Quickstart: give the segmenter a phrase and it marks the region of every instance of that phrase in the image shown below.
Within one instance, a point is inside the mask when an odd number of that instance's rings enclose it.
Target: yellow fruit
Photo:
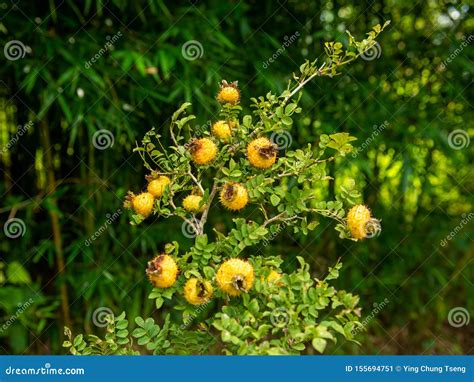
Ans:
[[[226,140],[227,139],[232,135],[232,128],[234,127],[235,123],[231,122],[227,122],[223,120],[222,120],[215,122],[212,127],[212,133],[218,138],[222,140]]]
[[[200,165],[204,165],[209,163],[213,161],[216,157],[218,149],[215,143],[211,139],[207,138],[202,138],[200,139],[194,139],[189,143],[187,145],[188,150],[189,150],[193,159],[196,164]]]
[[[229,84],[227,81],[223,80],[220,86],[219,93],[218,91],[217,98],[218,102],[225,104],[225,103],[236,104],[240,99],[240,92],[238,88],[237,81],[233,82]]]
[[[158,198],[162,196],[166,188],[170,183],[170,179],[166,176],[160,176],[156,179],[151,180],[148,184],[147,191],[155,197]]]
[[[184,297],[190,304],[195,305],[201,305],[206,303],[211,300],[213,293],[213,288],[210,282],[205,280],[200,280],[196,278],[190,278],[186,283],[184,287]]]
[[[268,274],[267,280],[269,283],[273,283],[280,279],[282,277],[281,274],[280,274],[274,270],[272,270],[269,275]]]
[[[223,263],[219,268],[216,277],[216,281],[220,289],[231,296],[237,296],[241,294],[241,292],[247,292],[252,288],[254,280],[254,273],[252,265],[248,262],[237,258],[233,258]]]
[[[261,137],[254,140],[250,142],[247,148],[247,153],[248,159],[252,166],[259,168],[264,169],[271,167],[275,163],[277,156],[278,147],[265,137]]]
[[[187,195],[183,200],[182,204],[184,209],[190,212],[201,212],[205,209],[205,205],[200,206],[202,200],[202,196],[196,195]]]
[[[162,254],[155,257],[155,258],[148,262],[148,266],[146,270],[146,273],[151,283],[154,287],[161,288],[167,288],[172,286],[176,281],[177,276],[178,272],[178,268],[176,263],[171,256]]]
[[[221,191],[220,196],[221,203],[226,207],[231,210],[237,211],[245,207],[248,202],[248,193],[245,187],[238,183],[233,182],[229,182],[224,185]]]
[[[132,197],[132,207],[136,213],[146,217],[152,212],[154,204],[154,198],[152,194],[148,192],[144,192]]]
[[[356,239],[363,239],[368,235],[367,226],[371,219],[371,212],[366,206],[362,205],[354,205],[349,211],[347,217],[347,224],[352,235]]]

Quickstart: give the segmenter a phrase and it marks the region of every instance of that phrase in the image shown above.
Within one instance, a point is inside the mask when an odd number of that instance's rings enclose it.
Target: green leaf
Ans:
[[[116,325],[116,329],[120,330],[124,329],[128,327],[128,321],[126,320],[123,320],[119,321]]]
[[[156,309],[160,309],[162,306],[164,302],[164,299],[162,297],[158,297],[157,299],[156,297],[155,303]]]
[[[7,265],[7,268],[6,273],[8,281],[13,284],[29,284],[31,283],[31,279],[29,274],[25,268],[23,267],[21,263],[17,261],[13,261]]]
[[[145,323],[142,317],[139,316],[135,318],[135,322],[138,326],[143,327],[144,327]]]
[[[77,347],[83,342],[83,335],[81,334],[79,335],[74,338],[73,344],[76,348]]]
[[[321,338],[314,338],[312,341],[312,345],[314,349],[318,351],[319,353],[323,353],[326,347],[327,343],[327,342],[325,339]]]
[[[243,125],[248,126],[246,127],[251,127],[252,121],[252,117],[249,115],[245,115],[243,118]]]
[[[145,336],[140,338],[139,338],[137,342],[138,344],[142,346],[146,344],[150,341],[150,338],[149,338]]]
[[[270,197],[270,200],[273,206],[277,206],[280,202],[281,201],[280,197],[274,194],[273,193]]]
[[[257,300],[255,299],[253,299],[248,306],[247,306],[250,312],[254,315],[256,315],[258,313],[259,309],[259,305]]]
[[[128,336],[128,331],[124,329],[125,330],[121,330],[117,331],[116,336],[120,338],[124,338]]]
[[[226,330],[223,330],[221,334],[221,338],[223,342],[230,342],[232,338],[232,336],[230,332]]]
[[[143,329],[141,328],[137,328],[132,332],[132,336],[136,338],[138,338],[143,337],[146,333],[147,332]]]
[[[290,115],[294,112],[297,107],[297,104],[293,103],[289,104],[285,107],[285,114],[289,116]]]

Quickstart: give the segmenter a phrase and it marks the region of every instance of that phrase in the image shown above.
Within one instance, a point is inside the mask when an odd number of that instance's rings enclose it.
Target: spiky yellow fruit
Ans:
[[[241,209],[245,207],[248,202],[248,193],[245,187],[239,183],[231,182],[227,182],[223,187],[220,194],[220,199],[222,204],[228,209],[236,211]]]
[[[201,212],[205,209],[205,205],[200,206],[202,200],[202,196],[196,195],[187,195],[183,200],[182,204],[184,209],[190,212],[196,213],[197,212]]]
[[[277,156],[278,147],[267,138],[263,137],[254,140],[248,144],[247,151],[247,156],[249,161],[251,165],[258,168],[265,169],[271,167],[275,163]]]
[[[162,196],[167,186],[170,184],[171,180],[166,176],[159,176],[158,178],[154,179],[153,179],[149,182],[147,187],[147,191],[155,197],[158,198]]]
[[[207,138],[202,138],[200,139],[194,139],[190,141],[187,145],[187,147],[190,152],[193,159],[196,164],[200,165],[204,165],[209,163],[213,161],[216,157],[218,149],[215,143],[211,139]]]
[[[247,292],[252,288],[254,280],[254,273],[252,265],[248,262],[237,258],[233,258],[224,262],[219,268],[216,277],[216,281],[220,289],[231,296],[238,296],[243,292]]]
[[[187,301],[193,305],[201,305],[206,303],[210,301],[212,297],[213,293],[213,288],[210,282],[205,280],[200,280],[197,278],[190,278],[186,283],[184,287],[184,296]]]
[[[144,192],[134,196],[133,195],[131,202],[133,210],[138,214],[143,216],[146,217],[152,212],[154,204],[154,198],[152,194],[148,192]]]
[[[227,140],[232,134],[232,129],[235,125],[235,123],[233,122],[228,122],[224,120],[220,120],[216,122],[215,122],[212,127],[212,133],[218,138],[222,140]]]
[[[233,82],[229,84],[227,81],[223,80],[221,83],[219,91],[216,98],[219,102],[223,104],[227,103],[234,104],[238,103],[240,99],[240,92],[238,88],[238,84],[237,81]]]
[[[168,288],[172,286],[176,281],[177,276],[178,272],[178,267],[176,263],[172,257],[168,255],[164,254],[160,254],[148,262],[146,273],[151,283],[154,287],[161,288]]]
[[[367,236],[368,232],[367,230],[369,222],[371,221],[371,212],[366,206],[362,205],[354,205],[349,211],[347,217],[347,224],[352,235],[356,239],[363,239]]]

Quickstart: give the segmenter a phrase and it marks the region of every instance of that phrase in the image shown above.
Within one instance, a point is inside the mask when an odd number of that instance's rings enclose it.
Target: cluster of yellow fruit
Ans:
[[[131,207],[136,213],[145,217],[149,216],[153,210],[155,198],[160,198],[164,194],[165,190],[169,185],[171,181],[169,177],[162,175],[150,178],[148,183],[147,190],[148,191],[135,195],[129,191],[124,206],[128,208]]]
[[[138,214],[144,217],[149,216],[153,210],[155,199],[161,197],[171,181],[165,174],[150,179],[148,184],[147,191],[136,195],[129,193],[124,207],[130,207]],[[258,169],[268,169],[277,161],[278,147],[266,137],[260,137],[251,141],[247,147],[247,157],[250,164]],[[218,154],[218,147],[212,138],[194,138],[185,145],[196,165],[207,165],[214,161]],[[238,211],[246,206],[249,199],[247,190],[242,184],[235,182],[227,182],[222,188],[220,194],[220,201],[227,208],[233,211]],[[216,98],[221,104],[237,104],[240,99],[240,92],[236,82],[229,83],[223,80]],[[211,129],[214,136],[221,140],[226,141],[232,136],[232,131],[237,125],[239,121],[228,121],[220,120],[213,124]],[[203,196],[192,194],[184,198],[182,204],[184,209],[193,213],[199,213],[204,211],[206,207],[202,202]]]
[[[222,263],[217,272],[215,280],[218,286],[222,291],[230,296],[238,296],[244,292],[248,292],[252,287],[254,283],[254,273],[253,266],[247,261],[237,258],[233,258]],[[174,285],[177,279],[179,270],[175,260],[169,255],[165,254],[161,254],[148,262],[146,273],[152,285],[157,288],[168,288]],[[209,302],[212,298],[214,293],[214,289],[210,281],[192,277],[185,282],[184,289],[184,296],[187,302],[193,305],[201,305]],[[274,284],[281,276],[278,272],[273,271],[267,276],[267,281]]]
[[[164,175],[160,175],[156,177],[150,176],[150,177],[146,191],[136,195],[130,192],[127,196],[124,206],[128,208],[132,208],[136,213],[145,217],[149,216],[153,209],[155,199],[160,198],[164,193],[166,189],[170,184],[171,182],[170,178]],[[182,202],[183,208],[188,211],[193,213],[202,212],[206,206],[202,204],[202,196],[193,194],[192,194],[185,197]]]
[[[276,162],[278,149],[277,146],[266,137],[261,137],[253,140],[247,145],[247,157],[251,165],[257,168],[266,169],[270,167]],[[205,165],[210,163],[217,157],[218,151],[217,146],[211,138],[195,138],[185,145],[189,151],[194,162],[198,165]],[[236,122],[217,121],[213,126],[211,130],[216,131],[216,126],[218,126],[220,136],[222,136],[222,131],[228,128],[230,129],[229,125]]]

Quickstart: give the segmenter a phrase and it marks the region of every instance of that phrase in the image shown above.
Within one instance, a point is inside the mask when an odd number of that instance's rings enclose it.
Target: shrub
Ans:
[[[183,233],[195,239],[194,245],[183,254],[176,242],[167,244],[162,252],[149,261],[146,272],[154,288],[149,296],[160,310],[168,299],[179,314],[168,312],[160,327],[153,318],[135,318],[136,327],[130,335],[124,312],[118,317],[109,316],[105,340],[93,335],[73,337],[68,327],[65,332],[68,339],[64,344],[72,354],[138,354],[134,341],[155,354],[198,354],[221,351],[226,354],[298,354],[307,350],[308,343],[318,352],[324,352],[328,340],[336,341],[338,334],[347,340],[357,342],[353,335],[360,326],[359,297],[335,288],[329,283],[338,277],[342,265],[339,261],[322,279],[312,278],[309,267],[303,257],[297,257],[299,269],[285,273],[282,256],[262,256],[251,249],[258,245],[267,246],[283,229],[290,228],[296,233],[309,234],[318,224],[317,215],[336,220],[336,229],[342,239],[360,240],[377,232],[381,227],[365,206],[355,205],[360,196],[353,181],[347,181],[334,200],[324,201],[316,196],[312,186],[317,182],[327,182],[331,180],[326,174],[326,163],[346,156],[353,149],[351,142],[356,139],[345,132],[321,136],[317,147],[309,146],[295,150],[287,150],[284,139],[292,139],[289,134],[293,121],[302,110],[299,104],[302,88],[311,80],[320,76],[336,77],[341,67],[353,61],[376,44],[375,38],[388,23],[383,26],[377,25],[362,42],[356,41],[349,33],[349,45],[346,49],[341,42],[325,43],[326,61],[320,65],[315,61],[306,61],[288,83],[287,89],[279,96],[270,92],[263,96],[250,99],[253,113],[241,117],[240,92],[237,82],[222,81],[216,99],[220,104],[219,121],[199,132],[189,126],[195,115],[185,114],[192,104],[184,103],[172,116],[169,132],[173,145],[168,148],[162,147],[160,134],[152,128],[136,149],[149,172],[147,191],[137,194],[129,193],[124,206],[132,210],[131,224],[140,224],[152,214],[164,218],[178,217],[183,220]],[[214,229],[214,240],[210,240],[207,225],[210,213],[219,212],[218,199],[233,215],[234,227],[227,233]],[[251,209],[258,211],[258,216],[246,219]]]

